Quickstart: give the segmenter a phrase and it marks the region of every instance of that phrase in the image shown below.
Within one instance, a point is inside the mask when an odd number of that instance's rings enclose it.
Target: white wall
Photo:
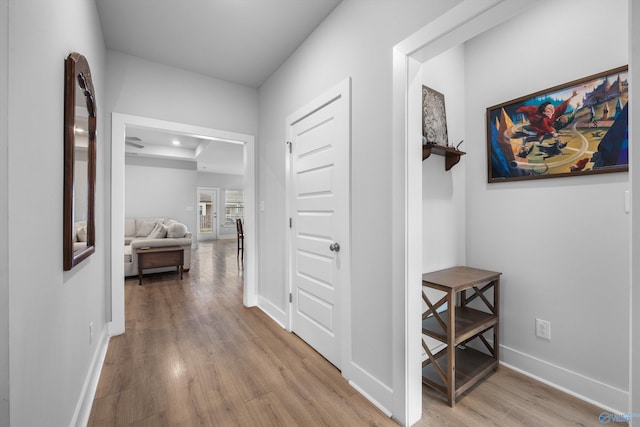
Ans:
[[[9,421],[9,297],[8,262],[8,205],[9,184],[8,175],[8,88],[8,69],[3,65],[0,68],[0,130],[0,173],[0,314],[0,426],[9,426]],[[0,0],[0,64],[9,64],[8,63],[8,0]]]
[[[343,373],[384,407],[401,417],[402,409],[393,398],[404,391],[394,389],[394,363],[404,363],[395,359],[395,343],[403,340],[393,328],[392,289],[401,283],[391,283],[391,232],[392,76],[392,49],[395,44],[457,3],[453,1],[415,0],[396,2],[381,0],[344,0],[277,72],[260,88],[259,117],[259,201],[265,201],[265,208],[259,216],[260,266],[260,305],[283,324],[287,323],[288,302],[284,267],[286,230],[285,193],[285,117],[349,76],[352,78],[352,222],[351,226],[352,250],[351,344],[352,360],[343,361]]]
[[[466,209],[465,204],[465,156],[449,171],[445,171],[445,157],[432,153],[422,164],[422,272],[424,273],[465,264]],[[464,45],[459,45],[422,64],[421,71],[422,84],[445,95],[445,103],[449,144],[455,146],[465,139],[465,54]],[[443,296],[442,292],[426,288],[423,289],[431,301],[437,301]],[[424,335],[423,339],[431,350],[442,344]],[[426,303],[422,302],[422,309],[427,310]],[[464,141],[459,150],[465,151]],[[420,128],[422,124],[420,116]]]
[[[243,186],[243,175],[235,175],[212,173],[202,172],[198,172],[197,181],[197,185],[200,187],[210,187],[222,189],[237,190],[241,190]]]
[[[448,171],[445,171],[445,157],[433,154],[423,162],[422,175],[423,202],[422,271],[427,272],[465,264],[465,156],[462,156],[460,162]],[[425,86],[444,94],[447,122],[449,144],[455,146],[465,138],[465,53],[464,46],[460,45],[422,64],[422,81]],[[464,151],[466,145],[464,141],[459,149]]]
[[[257,131],[257,90],[176,68],[163,65],[114,51],[107,50],[107,79],[108,95],[106,101],[106,111],[133,115],[211,128],[255,135]]]
[[[171,218],[186,225],[188,230],[194,235],[194,245],[197,231],[197,176],[196,163],[177,160],[145,158],[125,156],[125,217],[130,218],[158,217]]]
[[[468,265],[502,272],[501,340],[503,361],[609,408],[627,412],[629,384],[630,282],[630,216],[624,212],[624,191],[630,188],[628,173],[621,173],[492,184],[487,184],[485,108],[530,93],[626,64],[628,60],[628,1],[566,0],[560,2],[545,0],[528,12],[468,42],[466,49],[466,185],[467,221],[466,260]],[[548,342],[534,337],[534,321],[536,317],[551,321],[552,340]]]
[[[71,0],[53,3],[46,0],[9,0],[8,19],[8,45],[8,60],[1,63],[8,66],[8,131],[0,140],[8,142],[6,161],[8,181],[8,204],[8,216],[1,215],[3,231],[6,223],[8,255],[0,250],[0,256],[8,258],[9,314],[9,357],[10,425],[15,426],[65,426],[74,423],[83,388],[99,346],[106,342],[105,302],[105,244],[107,237],[104,218],[105,200],[104,159],[99,148],[97,160],[96,205],[96,252],[68,273],[62,270],[63,131],[64,60],[71,51],[78,51],[86,56],[91,68],[99,114],[103,111],[106,91],[104,83],[105,51],[94,1],[88,0]],[[98,116],[98,146],[103,146],[105,122]],[[94,324],[94,338],[90,345],[89,322]]]

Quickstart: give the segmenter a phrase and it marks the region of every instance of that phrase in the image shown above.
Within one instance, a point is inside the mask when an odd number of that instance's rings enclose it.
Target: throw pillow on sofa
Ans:
[[[157,220],[145,220],[138,223],[137,222],[136,237],[147,237],[153,230],[158,222]]]
[[[74,237],[74,242],[86,242],[87,240],[87,236],[86,221],[75,222],[73,229]]]
[[[167,237],[167,232],[168,232],[167,228],[164,224],[160,223],[157,223],[153,230],[150,233],[147,237],[147,238],[152,239],[156,239],[163,238]]]
[[[181,238],[185,236],[187,232],[187,228],[184,224],[177,222],[171,222],[167,227],[167,237],[170,238]]]
[[[77,233],[77,241],[80,242],[87,242],[87,231],[86,226],[84,226],[80,228]]]

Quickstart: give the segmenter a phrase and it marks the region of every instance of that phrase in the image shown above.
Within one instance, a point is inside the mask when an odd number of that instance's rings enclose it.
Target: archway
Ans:
[[[109,325],[109,332],[111,336],[125,333],[124,304],[124,269],[122,261],[124,254],[124,242],[123,233],[118,230],[124,230],[124,147],[126,126],[138,126],[188,134],[224,141],[244,144],[244,162],[243,185],[245,193],[245,230],[246,238],[243,304],[248,307],[257,305],[256,265],[257,267],[256,216],[255,153],[254,136],[250,135],[131,115],[112,113],[111,140],[111,280],[111,317]]]
[[[421,363],[421,318],[422,198],[422,166],[420,125],[419,110],[412,107],[420,104],[421,84],[419,74],[422,63],[482,33],[531,7],[535,2],[519,0],[465,0],[398,44],[393,48],[393,137],[394,145],[392,162],[393,166],[393,236],[392,282],[405,284],[394,288],[394,320],[393,330],[397,333],[404,333],[404,346],[396,346],[394,355],[396,370],[394,374],[394,390],[398,390],[395,407],[397,419],[405,425],[411,425],[420,419],[422,412]]]

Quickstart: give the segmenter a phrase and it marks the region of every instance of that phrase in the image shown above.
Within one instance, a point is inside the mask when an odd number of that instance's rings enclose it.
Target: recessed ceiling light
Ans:
[[[172,143],[173,145],[178,146],[181,144],[180,141],[176,140],[173,140]]]

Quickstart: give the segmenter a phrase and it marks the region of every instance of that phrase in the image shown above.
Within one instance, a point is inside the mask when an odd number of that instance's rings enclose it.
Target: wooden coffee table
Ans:
[[[181,281],[183,277],[184,255],[184,250],[182,247],[175,246],[171,247],[145,247],[136,249],[136,253],[138,257],[138,267],[139,285],[142,285],[142,281],[143,269],[176,266]]]

